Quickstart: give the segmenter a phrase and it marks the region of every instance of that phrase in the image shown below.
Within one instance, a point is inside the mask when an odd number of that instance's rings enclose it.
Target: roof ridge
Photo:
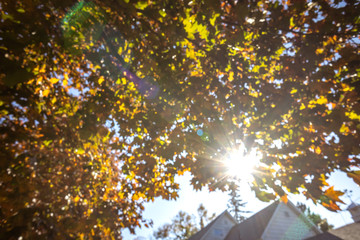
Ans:
[[[227,212],[228,214],[228,211],[226,210],[224,211],[220,214],[212,221],[209,223],[203,228],[195,234],[191,236],[188,240],[200,240],[211,227],[220,217],[221,216],[225,214]]]
[[[274,202],[253,215],[249,218],[242,222],[238,224],[237,224],[230,230],[225,239],[236,239],[241,236],[244,239],[259,239],[265,230],[272,216],[277,208],[279,204],[279,201],[274,201]]]

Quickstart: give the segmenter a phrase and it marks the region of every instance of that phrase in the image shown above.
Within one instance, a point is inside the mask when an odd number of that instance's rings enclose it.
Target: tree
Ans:
[[[246,217],[242,215],[245,213],[249,213],[249,211],[243,210],[247,203],[243,201],[240,195],[240,187],[236,184],[233,181],[229,186],[230,190],[229,195],[228,208],[230,213],[233,213],[234,217],[238,223],[239,223],[245,220],[247,218]]]
[[[181,211],[177,214],[170,224],[166,224],[158,228],[153,234],[156,239],[177,240],[187,239],[200,230],[205,227],[206,224],[215,218],[215,214],[208,216],[208,213],[203,204],[200,204],[197,211],[198,213],[198,218],[185,212]]]
[[[351,170],[354,166],[359,168],[359,128],[360,112],[359,89],[359,3],[355,1],[235,1],[229,0],[209,1],[128,1],[93,0],[17,1],[1,0],[0,43],[0,127],[1,161],[0,238],[51,238],[95,238],[120,237],[122,228],[133,230],[142,223],[143,202],[152,201],[157,197],[176,200],[178,187],[173,178],[188,170],[193,174],[192,184],[196,190],[208,185],[211,190],[218,189],[225,190],[229,181],[220,159],[239,144],[244,144],[248,153],[253,149],[262,153],[262,162],[251,185],[258,197],[263,200],[273,199],[289,192],[300,193],[332,210],[337,210],[342,193],[327,185],[326,180],[334,170],[344,171],[360,185],[360,172]]]
[[[203,229],[206,225],[208,223],[213,220],[216,216],[214,212],[211,216],[208,215],[208,211],[203,204],[200,204],[197,210],[198,215],[199,219],[199,223],[198,226],[199,230]]]
[[[313,212],[311,212],[310,208],[305,205],[306,204],[300,203],[298,201],[297,206],[306,216],[309,219],[318,227],[324,232],[329,231],[327,230],[333,229],[334,226],[328,223],[327,219],[326,218],[322,218],[320,215]]]

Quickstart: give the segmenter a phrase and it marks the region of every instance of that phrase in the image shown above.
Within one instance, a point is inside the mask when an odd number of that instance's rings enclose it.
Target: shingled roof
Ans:
[[[230,231],[226,237],[225,240],[232,240],[245,239],[249,240],[256,239],[260,239],[270,220],[273,214],[279,203],[280,202],[275,202],[270,205],[249,218],[244,221],[240,224],[234,226]]]

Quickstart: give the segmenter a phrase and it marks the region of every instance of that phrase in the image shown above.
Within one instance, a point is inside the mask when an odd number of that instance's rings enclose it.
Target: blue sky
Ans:
[[[223,212],[227,207],[228,196],[226,192],[214,191],[216,192],[210,192],[205,188],[201,191],[194,191],[190,184],[191,175],[187,174],[183,176],[177,177],[177,180],[180,184],[181,189],[179,193],[179,198],[175,201],[167,201],[159,198],[152,202],[145,204],[145,208],[144,217],[148,219],[152,219],[154,223],[153,228],[145,228],[137,229],[136,235],[131,235],[128,231],[124,231],[123,235],[125,240],[142,239],[150,239],[152,232],[165,223],[170,223],[172,218],[181,210],[196,215],[199,204],[203,203],[210,213],[216,213],[217,215]],[[312,211],[318,213],[323,217],[327,218],[329,223],[334,225],[336,228],[353,222],[350,213],[345,209],[350,202],[350,199],[345,195],[341,198],[346,204],[340,207],[344,210],[337,213],[331,212],[319,205],[314,205],[311,200],[306,200],[306,198],[301,195],[290,195],[288,199],[295,204],[299,201],[305,203],[310,207]],[[360,203],[360,189],[358,185],[353,182],[353,180],[348,178],[345,173],[339,172],[335,172],[328,181],[330,185],[335,185],[335,190],[352,190],[351,199],[356,202]],[[242,197],[247,203],[246,210],[252,211],[246,216],[250,216],[269,205],[270,203],[259,201],[255,196],[246,183],[241,183],[241,191]]]

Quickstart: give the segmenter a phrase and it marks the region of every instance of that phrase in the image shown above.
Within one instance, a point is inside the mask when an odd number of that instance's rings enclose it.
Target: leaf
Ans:
[[[323,105],[328,103],[327,97],[326,99],[324,96],[322,96],[318,99],[317,99],[316,103],[320,105]]]
[[[216,19],[221,15],[217,13],[217,14],[214,13],[212,17],[211,19],[210,17],[210,23],[213,27],[215,24]]]
[[[58,81],[59,83],[59,79],[55,78],[51,78],[50,81],[52,84],[56,84]]]
[[[294,88],[293,88],[290,93],[291,94],[293,94],[297,92],[298,90]],[[300,110],[301,110],[301,109],[300,108]]]
[[[49,95],[50,91],[49,89],[46,89],[42,91],[42,95],[43,97],[47,97]]]
[[[341,132],[339,133],[344,133],[346,136],[350,131],[349,127],[344,124],[346,123],[343,123],[339,131]]]
[[[281,195],[281,201],[285,203],[286,205],[288,201],[288,199],[287,195],[283,195],[282,197]]]
[[[81,155],[85,153],[85,150],[81,148],[78,148],[76,152]]]
[[[339,206],[331,200],[327,203],[325,202],[321,202],[321,204],[329,210],[334,212],[339,211],[341,210]]]
[[[358,171],[351,171],[347,173],[347,176],[353,179],[355,183],[358,183],[356,184],[360,185],[360,170]]]
[[[167,14],[166,13],[164,10],[159,10],[159,13],[162,17],[166,17]]]
[[[290,20],[290,26],[289,24],[290,29],[293,29],[295,27],[294,18],[295,17],[291,17]]]
[[[229,74],[228,80],[231,82],[234,80],[234,72],[230,71]]]
[[[76,203],[79,202],[80,198],[78,195],[74,198],[74,202]]]
[[[138,9],[143,10],[148,7],[149,3],[148,5],[148,1],[138,1],[134,6]]]
[[[105,80],[103,76],[100,76],[99,80],[98,78],[98,83],[101,85],[104,81]]]
[[[324,194],[326,196],[332,200],[336,202],[338,202],[345,203],[338,197],[344,195],[344,193],[340,191],[336,191],[334,190],[334,186],[332,186],[326,190]]]

